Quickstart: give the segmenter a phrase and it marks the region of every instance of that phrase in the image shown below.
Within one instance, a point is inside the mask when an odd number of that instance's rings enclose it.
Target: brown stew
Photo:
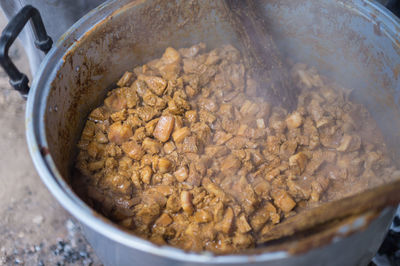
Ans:
[[[193,251],[209,251],[220,254],[233,253],[254,247],[259,234],[267,231],[287,217],[318,204],[347,196],[390,180],[395,174],[396,169],[387,154],[381,133],[365,107],[349,100],[349,91],[319,75],[314,69],[298,64],[293,67],[292,76],[300,91],[297,109],[290,113],[285,109],[271,105],[268,100],[257,96],[257,82],[249,77],[240,52],[229,44],[205,53],[205,44],[199,44],[192,47],[180,49],[167,48],[162,57],[125,73],[117,83],[117,88],[109,92],[103,104],[90,113],[78,144],[79,152],[76,164],[79,173],[74,181],[76,190],[98,211],[139,236],[158,244],[166,244]]]

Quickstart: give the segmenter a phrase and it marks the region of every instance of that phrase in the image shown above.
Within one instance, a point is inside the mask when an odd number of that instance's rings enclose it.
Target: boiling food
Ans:
[[[350,91],[345,89],[321,76],[313,69],[300,64],[293,66],[292,77],[300,92],[297,109],[290,111],[276,106],[259,96],[259,90],[265,89],[249,76],[240,52],[229,44],[207,52],[203,43],[191,47],[177,50],[169,47],[160,58],[125,73],[117,83],[117,88],[110,91],[103,104],[90,113],[78,144],[79,152],[76,163],[75,189],[94,208],[136,235],[162,245],[166,244],[193,251],[210,251],[218,254],[235,253],[255,246],[258,235],[266,232],[286,218],[306,208],[352,194],[388,181],[394,177],[397,171],[387,153],[381,134],[366,108],[349,100]]]

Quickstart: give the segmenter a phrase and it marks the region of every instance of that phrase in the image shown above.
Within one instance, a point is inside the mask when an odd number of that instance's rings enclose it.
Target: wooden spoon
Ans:
[[[388,206],[396,206],[400,201],[400,179],[393,182],[386,184],[377,187],[346,198],[326,203],[314,208],[300,212],[296,215],[285,220],[271,229],[270,231],[258,237],[257,243],[261,244],[269,241],[291,236],[311,229],[317,226],[353,215],[361,214],[373,210],[378,210]]]
[[[259,11],[261,9],[257,7],[257,1],[239,0],[225,0],[224,3],[227,9],[227,14],[230,19],[232,26],[237,33],[242,46],[242,50],[247,66],[250,71],[251,77],[254,78],[259,85],[259,96],[267,99],[271,102],[291,110],[295,109],[297,105],[298,90],[292,81],[287,67],[284,63],[282,56],[272,37],[268,32],[263,16]]]

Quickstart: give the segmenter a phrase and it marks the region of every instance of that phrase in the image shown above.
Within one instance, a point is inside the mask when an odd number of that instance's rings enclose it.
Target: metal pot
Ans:
[[[167,46],[185,47],[203,40],[211,48],[227,42],[237,44],[236,35],[228,23],[222,1],[208,1],[116,0],[107,2],[86,15],[67,31],[49,52],[42,63],[29,92],[26,115],[27,137],[30,152],[35,165],[43,181],[60,203],[82,223],[87,238],[98,255],[106,265],[168,265],[239,264],[250,263],[268,265],[363,265],[368,263],[377,250],[393,218],[394,208],[387,208],[377,214],[372,212],[345,221],[340,225],[317,234],[318,241],[293,240],[289,248],[269,249],[241,255],[214,256],[209,254],[196,254],[169,247],[161,247],[123,231],[95,212],[76,196],[68,184],[75,153],[75,146],[89,111],[101,102],[110,84],[119,78],[124,71],[159,56]],[[400,154],[399,76],[400,70],[400,21],[375,1],[359,0],[264,0],[256,2],[271,26],[271,30],[280,48],[295,61],[300,61],[315,66],[320,72],[338,80],[346,87],[354,88],[355,99],[368,107],[382,129],[395,158]],[[23,79],[20,83],[13,83],[18,89],[27,88],[27,81]],[[38,36],[45,42],[47,35],[40,30]],[[15,71],[14,79],[22,78]],[[4,60],[6,48],[3,52],[0,56]],[[34,26],[41,27],[37,21]]]

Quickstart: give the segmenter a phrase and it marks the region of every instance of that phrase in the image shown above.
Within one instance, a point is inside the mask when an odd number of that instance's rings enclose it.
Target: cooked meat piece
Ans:
[[[142,182],[146,184],[150,184],[151,180],[151,179],[153,172],[150,166],[145,166],[141,171],[141,178]]]
[[[198,223],[206,223],[211,221],[212,220],[212,216],[209,211],[203,210],[198,210],[194,215],[194,220]]]
[[[174,213],[178,212],[181,207],[178,195],[174,194],[172,194],[168,199],[166,205],[166,210],[170,212]]]
[[[118,85],[116,86],[123,87],[130,86],[131,81],[132,83],[133,78],[133,74],[134,73],[126,71],[128,72],[125,72],[123,76],[121,78],[116,84]]]
[[[198,140],[203,144],[208,144],[211,140],[211,130],[209,126],[208,126],[204,123],[198,122],[200,123],[195,123],[192,125],[191,126],[191,131],[196,135]]]
[[[358,136],[344,135],[340,143],[339,147],[337,147],[337,150],[343,152],[343,151],[347,151],[351,152],[356,151],[361,148],[361,138]]]
[[[216,184],[212,182],[209,178],[204,178],[202,182],[202,183],[204,187],[210,194],[214,195],[222,201],[226,201],[227,199],[225,192]]]
[[[170,171],[172,167],[173,166],[171,161],[169,159],[165,158],[160,158],[158,162],[158,169],[160,173],[166,173]]]
[[[274,129],[276,133],[283,133],[286,128],[286,122],[283,117],[282,114],[278,113],[279,112],[274,112],[271,116],[269,120],[269,126],[273,129]]]
[[[161,141],[162,142],[166,142],[169,138],[172,132],[174,125],[174,117],[172,116],[161,116],[155,128],[153,133],[154,137]]]
[[[302,174],[300,173],[304,172],[308,159],[307,155],[305,153],[301,152],[291,156],[289,159],[289,166],[293,167],[296,171],[297,174]]]
[[[167,81],[159,77],[155,76],[153,76],[139,75],[137,79],[142,80],[146,82],[146,84],[156,95],[161,96],[163,93],[167,85]]]
[[[228,154],[229,153],[229,149],[225,146],[211,145],[205,147],[205,154],[210,157],[215,158],[217,158]]]
[[[188,177],[188,170],[186,166],[181,166],[181,167],[177,169],[174,173],[175,178],[180,182],[184,182]]]
[[[110,115],[110,114],[106,107],[104,106],[103,106],[95,109],[91,112],[88,118],[89,118],[89,121],[92,120],[96,122],[99,121],[103,121],[107,120]]]
[[[226,133],[222,131],[218,131],[214,134],[214,138],[213,140],[216,145],[221,145],[225,143],[233,137],[232,134]]]
[[[285,190],[278,189],[276,190],[272,190],[271,195],[274,200],[274,202],[282,211],[287,212],[291,211],[294,207],[295,207],[296,203],[288,194]]]
[[[197,171],[194,163],[191,163],[189,167],[189,174],[187,179],[186,182],[187,183],[191,185],[196,187],[200,186],[202,177],[198,171]]]
[[[169,215],[165,213],[163,213],[156,221],[154,225],[155,227],[159,226],[160,227],[164,227],[170,225],[173,221]]]
[[[257,232],[261,230],[263,226],[270,218],[271,209],[271,205],[269,204],[265,204],[265,205],[257,210],[251,218],[250,221],[251,226],[253,230]]]
[[[102,105],[90,112],[77,145],[76,174],[72,179],[73,187],[98,211],[136,235],[160,245],[169,245],[195,252],[208,251],[219,254],[236,253],[255,247],[259,236],[271,230],[276,224],[305,209],[350,195],[397,178],[400,172],[393,163],[377,124],[364,106],[350,100],[349,91],[319,75],[315,69],[299,64],[293,66],[292,77],[299,92],[297,107],[293,110],[287,110],[270,102],[259,93],[264,87],[252,75],[252,70],[242,63],[247,61],[232,45],[225,45],[207,52],[203,43],[177,50],[169,46],[162,56],[123,74],[116,84],[116,88],[107,93]]]
[[[157,113],[157,110],[149,106],[142,106],[144,107],[140,107],[136,108],[136,112],[140,119],[146,122],[147,122],[154,118],[154,117]]]
[[[200,51],[205,49],[206,47],[207,46],[203,43],[199,43],[199,44],[194,45],[188,48],[183,48],[179,49],[180,54],[184,57],[187,58],[191,58],[197,55]]]
[[[311,186],[312,190],[310,197],[310,200],[314,202],[318,202],[320,199],[321,194],[326,190],[329,184],[329,179],[321,177],[317,177],[317,179],[311,182]]]
[[[133,135],[131,127],[119,121],[120,122],[116,122],[111,125],[110,126],[108,133],[108,137],[109,141],[120,145],[121,144],[126,141]]]
[[[141,145],[140,145],[134,141],[130,141],[128,142],[124,142],[122,145],[122,150],[131,158],[135,160],[140,160],[144,154],[143,150]]]
[[[303,121],[302,122],[302,117],[300,113],[299,112],[295,112],[293,113],[287,117],[286,122],[288,128],[291,129],[297,128],[300,127]]]
[[[145,151],[150,154],[154,154],[159,153],[162,147],[161,143],[160,143],[157,141],[150,138],[145,138],[143,141],[142,146]]]
[[[183,145],[183,152],[193,153],[197,153],[199,150],[197,138],[194,136],[188,136],[184,138]]]
[[[175,142],[178,143],[182,142],[186,137],[190,135],[190,129],[187,127],[182,127],[173,132],[172,136]]]
[[[96,125],[95,123],[91,121],[87,121],[83,130],[82,133],[81,139],[84,140],[91,140],[93,137],[95,133]]]
[[[190,192],[186,191],[182,191],[180,196],[181,206],[185,213],[188,213],[186,214],[191,215],[193,212],[194,211],[193,206],[191,200],[192,196],[191,196]]]
[[[226,234],[230,233],[230,232],[232,229],[234,222],[234,214],[232,208],[228,207],[226,210],[223,218],[222,221],[217,224],[216,225],[216,229]]]
[[[123,110],[116,112],[115,112],[110,116],[112,120],[116,122],[118,121],[122,121],[126,120],[127,116],[127,112],[124,108]]]
[[[263,118],[260,118],[256,120],[257,127],[260,129],[264,129],[265,127],[265,123]]]
[[[118,174],[110,173],[109,175],[105,176],[104,182],[106,186],[108,186],[115,192],[120,193],[118,194],[128,195],[132,193],[132,188],[131,184],[128,180],[128,179],[123,176]]]
[[[254,238],[249,234],[235,233],[234,237],[232,239],[233,245],[238,249],[246,249],[252,247],[254,244]]]
[[[146,135],[151,135],[153,134],[157,124],[158,123],[160,119],[159,118],[155,118],[157,119],[154,119],[150,121],[145,125],[145,129]]]
[[[202,122],[206,123],[211,124],[216,120],[216,116],[215,116],[210,112],[206,110],[200,110],[199,113],[199,120]]]
[[[164,79],[169,80],[176,80],[178,77],[181,70],[180,61],[181,63],[181,57],[178,51],[171,47],[168,47],[165,51],[161,59],[157,62],[156,66],[160,72],[160,73]]]
[[[118,111],[123,109],[127,107],[127,100],[119,94],[115,92],[115,93],[112,94],[104,100],[104,105],[109,109],[112,111]]]
[[[189,110],[191,111],[187,111],[185,114],[185,118],[186,118],[188,122],[193,123],[195,123],[197,120],[198,116],[197,111],[193,110]]]
[[[286,159],[292,156],[295,152],[298,146],[296,141],[292,140],[289,140],[281,144],[280,148],[280,152],[279,153],[282,158]]]
[[[221,166],[221,171],[224,172],[228,172],[226,171],[233,172],[234,172],[240,168],[241,164],[240,160],[234,155],[229,155],[222,161]]]
[[[171,154],[176,148],[175,144],[171,141],[170,141],[166,143],[165,143],[163,148],[165,153],[167,154]]]
[[[247,221],[246,217],[243,213],[242,215],[240,215],[236,222],[236,224],[240,233],[246,233],[253,229],[251,227]]]

